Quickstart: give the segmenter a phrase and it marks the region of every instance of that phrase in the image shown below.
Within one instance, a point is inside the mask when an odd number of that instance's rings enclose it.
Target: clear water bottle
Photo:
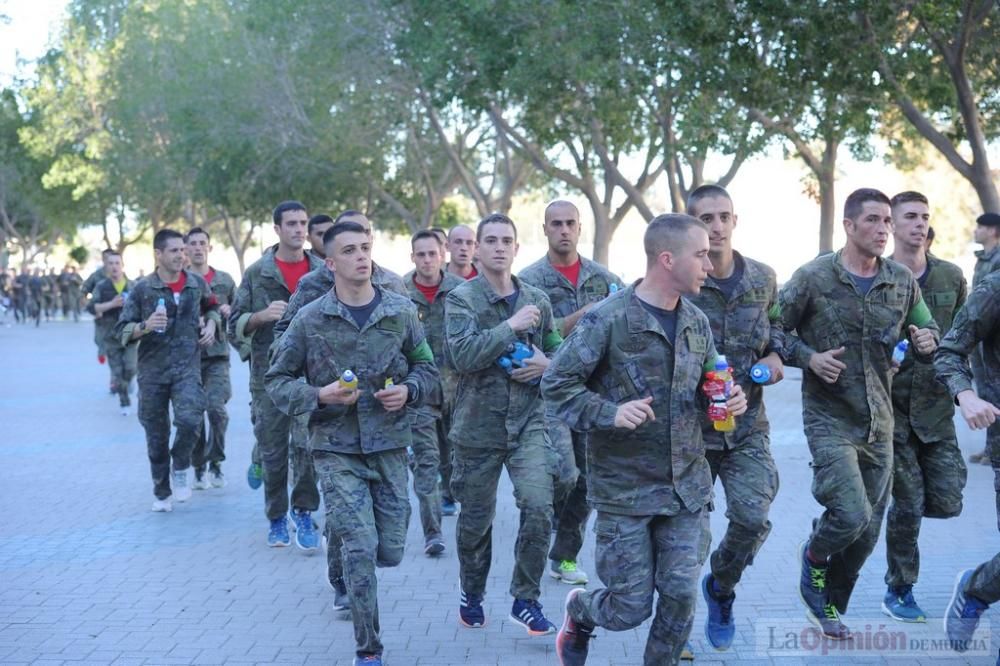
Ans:
[[[166,311],[165,300],[159,297],[156,308],[156,313],[161,313],[165,315]],[[158,329],[154,332],[162,334],[166,330],[164,326],[163,328]]]
[[[909,341],[904,339],[897,343],[892,353],[891,360],[893,367],[898,367],[902,364],[909,347]]]

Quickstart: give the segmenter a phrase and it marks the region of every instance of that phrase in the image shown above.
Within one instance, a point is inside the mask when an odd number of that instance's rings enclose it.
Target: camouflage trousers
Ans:
[[[413,458],[411,464],[414,492],[417,497],[422,528],[425,542],[429,539],[441,536],[441,520],[442,516],[441,497],[439,486],[440,463],[439,454],[439,417],[434,409],[427,407],[408,410],[411,430]]]
[[[251,393],[254,413],[253,424],[262,467],[265,496],[265,512],[268,520],[274,520],[286,514],[289,508],[289,494],[288,490],[289,470],[290,436],[292,429],[292,418],[278,410],[265,390],[252,388]],[[319,508],[319,497],[312,457],[308,455],[298,455],[295,460],[298,467],[293,473],[294,483],[291,493],[291,506],[300,510],[314,512]],[[305,442],[293,442],[292,446],[305,447]]]
[[[590,507],[587,501],[586,462],[586,434],[571,431],[565,424],[557,419],[546,417],[547,442],[554,481],[554,518],[556,534],[547,557],[554,562],[576,561],[583,544],[585,530],[590,513]]]
[[[918,540],[922,518],[948,518],[958,516],[962,509],[962,494],[967,478],[967,469],[955,437],[937,442],[924,443],[911,431],[902,433],[894,440],[892,499],[886,518],[886,552],[888,565],[884,580],[888,586],[896,587],[916,584],[919,570],[919,553]]]
[[[827,584],[829,600],[844,614],[861,569],[877,543],[891,488],[893,446],[890,441],[869,443],[852,441],[832,433],[809,438],[813,471],[812,494],[825,510],[815,524],[807,547],[817,559],[828,559]]]
[[[202,383],[206,398],[205,408],[208,424],[207,428],[203,419],[199,427],[198,438],[193,452],[192,461],[196,470],[203,472],[207,464],[217,465],[225,460],[225,436],[229,420],[226,405],[232,395],[229,361],[228,357],[202,358],[201,365]]]
[[[747,566],[751,565],[755,556],[770,533],[772,525],[768,517],[770,507],[779,489],[778,471],[769,448],[769,438],[767,433],[752,433],[736,448],[725,450],[706,450],[706,457],[710,465],[713,482],[720,477],[725,493],[727,526],[725,534],[710,558],[712,576],[721,593],[726,596],[732,593]]]
[[[994,486],[995,490],[997,519],[998,530],[1000,530],[1000,421],[997,421],[987,429],[987,443],[986,447],[989,454],[991,463],[994,473]],[[993,404],[1000,404],[999,400]]]
[[[193,371],[174,383],[155,383],[143,380],[141,374],[138,383],[138,418],[145,431],[155,496],[160,500],[171,496],[170,482],[171,460],[175,471],[187,470],[191,465],[191,453],[197,437],[198,425],[203,417],[204,395],[198,373]],[[173,447],[169,447],[170,433],[170,410],[172,406],[175,432]]]
[[[692,628],[697,592],[699,573],[710,546],[709,510],[707,506],[696,512],[683,511],[677,515],[629,516],[598,511],[594,530],[596,534],[596,570],[605,588],[578,594],[568,603],[567,611],[577,622],[614,631],[624,631],[640,626],[653,612],[654,589],[657,594],[655,614],[649,633],[644,654],[644,664],[651,666],[677,663]]]
[[[407,456],[404,448],[369,455],[314,452],[313,458],[322,489],[328,521],[340,543],[340,555],[343,561],[344,579],[350,598],[356,645],[358,656],[382,653],[378,607],[376,567],[396,567],[402,560],[411,510],[407,490]],[[336,547],[332,540],[328,546],[332,551]]]
[[[118,394],[120,405],[124,407],[130,405],[129,386],[137,371],[137,344],[122,346],[117,340],[105,340],[105,347],[107,354],[107,359],[111,373],[111,381]]]
[[[509,592],[515,599],[536,600],[540,597],[540,581],[544,570],[551,529],[553,493],[552,477],[547,464],[543,430],[540,426],[527,428],[514,448],[477,448],[454,443],[454,469],[452,481],[452,493],[462,505],[457,524],[456,535],[462,590],[470,594],[484,595],[492,557],[492,527],[495,516],[498,482],[505,467],[513,485],[515,499],[520,515],[518,535],[514,546],[515,562]]]
[[[451,491],[451,481],[453,473],[454,458],[452,445],[447,434],[450,429],[450,407],[446,404],[442,410],[441,417],[437,422],[439,453],[439,465],[440,481],[439,488],[442,499],[454,500]]]
[[[968,584],[967,592],[981,601],[988,604],[992,604],[1000,600],[1000,552],[991,559],[979,565],[975,570]]]

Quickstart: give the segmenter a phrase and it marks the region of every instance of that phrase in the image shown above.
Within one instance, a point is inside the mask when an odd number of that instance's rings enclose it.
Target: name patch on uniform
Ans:
[[[377,328],[395,333],[402,333],[404,329],[402,321],[397,316],[383,318],[376,325]]]
[[[701,353],[705,353],[707,350],[707,341],[706,337],[695,332],[689,329],[686,333],[688,347],[692,352]]]

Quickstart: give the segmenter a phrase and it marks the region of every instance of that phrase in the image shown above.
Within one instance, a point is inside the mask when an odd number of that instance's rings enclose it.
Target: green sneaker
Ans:
[[[550,562],[550,576],[567,584],[576,585],[586,585],[589,579],[586,573],[577,567],[576,561],[566,560]]]

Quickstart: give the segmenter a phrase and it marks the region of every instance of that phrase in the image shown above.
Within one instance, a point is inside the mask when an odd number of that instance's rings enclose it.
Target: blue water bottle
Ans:
[[[908,350],[909,345],[909,341],[904,339],[899,342],[895,347],[892,353],[891,360],[893,367],[899,367],[902,363]]]
[[[750,369],[750,376],[753,382],[759,384],[765,384],[771,379],[771,373],[769,368],[766,364],[758,363]]]

